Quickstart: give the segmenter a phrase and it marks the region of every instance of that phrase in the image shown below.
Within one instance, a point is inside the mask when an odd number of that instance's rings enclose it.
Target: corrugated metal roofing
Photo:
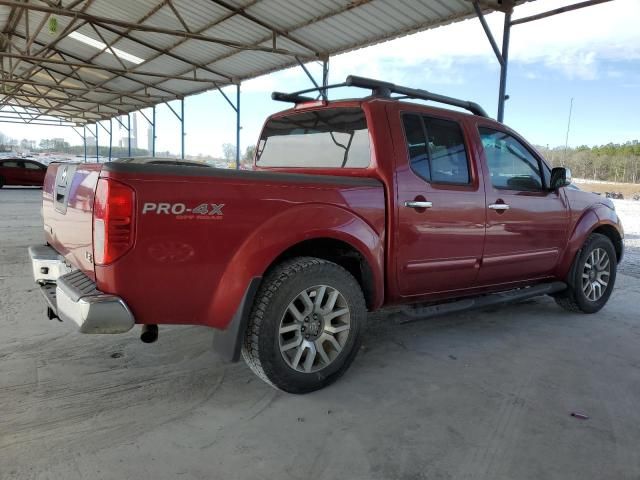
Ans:
[[[225,86],[295,65],[298,57],[301,61],[324,59],[332,55],[467,18],[475,14],[471,0],[109,0],[61,0],[59,8],[52,2],[0,0],[0,26],[4,35],[0,39],[0,56],[3,82],[0,88],[0,108],[34,107],[30,122],[65,121],[82,125],[206,90]],[[508,0],[486,0],[481,2],[484,11],[490,11],[489,5],[500,8]],[[90,46],[76,38],[77,33],[108,46]],[[139,63],[117,56],[118,50],[142,59]]]

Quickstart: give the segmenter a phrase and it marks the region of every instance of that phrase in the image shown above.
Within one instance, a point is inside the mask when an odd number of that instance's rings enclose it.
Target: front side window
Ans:
[[[479,131],[492,183],[495,188],[526,191],[542,191],[543,185],[539,161],[517,140],[509,134],[480,126]]]
[[[461,128],[457,122],[413,114],[403,115],[403,121],[409,155],[409,162],[414,173],[431,183],[440,184],[470,184],[469,164]]]
[[[35,170],[41,170],[42,168],[41,166],[35,163],[31,162],[25,162],[24,164],[26,169]]]
[[[18,162],[16,161],[5,161],[0,164],[1,167],[8,168],[19,168]]]
[[[264,127],[256,153],[256,164],[261,167],[347,168],[367,168],[370,163],[370,149],[369,134],[364,113],[360,108],[334,108],[332,109],[298,112],[270,119]]]

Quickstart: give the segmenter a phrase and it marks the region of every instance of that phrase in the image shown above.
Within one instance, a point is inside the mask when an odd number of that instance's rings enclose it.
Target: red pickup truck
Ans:
[[[143,341],[155,341],[158,324],[206,325],[216,329],[214,346],[226,360],[237,361],[241,355],[260,378],[283,391],[301,393],[316,390],[333,382],[349,367],[359,349],[366,321],[366,312],[397,304],[416,315],[429,315],[548,294],[569,311],[592,313],[602,308],[611,294],[623,251],[623,230],[611,200],[570,187],[570,174],[565,168],[550,168],[540,154],[514,131],[488,117],[477,104],[361,77],[349,77],[343,85],[372,89],[371,97],[328,102],[325,89],[318,100],[296,94],[274,94],[275,99],[295,102],[295,106],[267,119],[256,149],[254,171],[238,171],[190,166],[115,162],[103,164],[56,164],[49,166],[43,190],[43,211],[46,245],[30,247],[34,275],[48,303],[48,317],[77,323],[83,333],[122,333],[141,323]],[[406,97],[435,101],[470,110],[471,114],[404,101]]]

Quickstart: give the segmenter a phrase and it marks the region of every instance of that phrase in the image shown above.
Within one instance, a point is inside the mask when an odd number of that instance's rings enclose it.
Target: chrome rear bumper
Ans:
[[[119,297],[101,292],[96,287],[95,283],[81,271],[72,269],[55,250],[47,246],[35,246],[29,248],[35,281],[39,286],[51,311],[61,320],[76,322],[81,333],[123,333],[131,329],[135,323],[133,315],[123,300]]]

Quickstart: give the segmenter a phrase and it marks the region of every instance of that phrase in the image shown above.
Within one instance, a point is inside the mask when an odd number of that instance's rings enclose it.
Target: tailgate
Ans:
[[[92,213],[95,191],[102,164],[55,163],[48,167],[43,188],[43,216],[46,241],[74,267],[79,269],[95,281],[93,259],[93,217]]]

